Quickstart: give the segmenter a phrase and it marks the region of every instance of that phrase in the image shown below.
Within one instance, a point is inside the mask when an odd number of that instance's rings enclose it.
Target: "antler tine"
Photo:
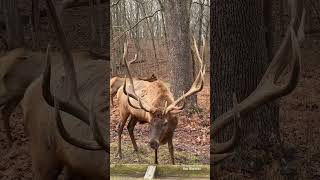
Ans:
[[[132,103],[130,100],[130,96],[127,95],[127,100],[129,105],[134,108],[137,109],[141,109],[141,107],[136,106],[133,104]]]
[[[198,48],[197,47],[195,38],[193,36],[194,47],[196,52],[197,58],[199,62],[200,66],[199,72],[189,91],[188,92],[184,94],[167,107],[165,111],[166,114],[174,110],[183,110],[184,104],[181,109],[181,107],[177,107],[177,106],[181,101],[194,94],[200,92],[203,88],[204,84],[205,66],[202,59],[201,59]],[[181,111],[177,111],[179,112]]]
[[[137,59],[137,54],[135,54],[135,56],[132,60],[128,62],[129,65],[136,61]]]
[[[200,55],[199,50],[197,46],[197,45],[194,35],[193,37],[193,41],[195,53],[197,57],[198,61],[200,64],[200,71],[203,66],[203,60]]]
[[[47,63],[43,77],[42,83],[43,95],[48,104],[54,107],[55,109],[55,116],[59,132],[64,139],[69,143],[75,146],[88,150],[102,150],[103,148],[99,145],[97,144],[93,141],[89,141],[77,139],[71,136],[65,128],[62,122],[60,114],[60,108],[61,104],[59,103],[63,103],[64,108],[65,106],[65,111],[69,111],[78,112],[74,114],[73,115],[81,120],[85,119],[87,118],[86,114],[81,111],[77,111],[73,106],[60,100],[56,97],[52,95],[50,89],[51,67],[50,55],[49,51],[50,47],[50,44],[48,44],[46,55],[46,59]],[[107,152],[109,153],[109,148],[107,148]],[[87,123],[89,125],[86,121],[83,122]]]
[[[214,143],[213,141],[213,146],[211,153],[214,154],[218,154],[225,153],[232,148],[235,144],[238,137],[238,121],[241,119],[240,114],[238,107],[238,102],[237,97],[235,93],[233,93],[233,106],[234,110],[233,114],[234,120],[234,129],[233,134],[231,139],[226,142],[220,143]]]
[[[123,62],[124,64],[126,62],[127,52],[127,48],[128,42],[126,42],[128,41],[124,42],[123,51],[123,53],[122,59],[121,66]]]
[[[52,96],[50,83],[51,77],[51,68],[50,49],[50,44],[48,44],[46,55],[46,65],[45,70],[43,74],[42,83],[42,94],[45,100],[50,106],[54,107],[54,98],[56,98],[62,110],[66,112],[72,112],[72,116],[73,115],[78,118],[84,122],[89,125],[88,114],[88,112],[81,110],[79,110],[79,108],[75,106],[74,106],[68,102],[63,101],[53,95]]]
[[[153,107],[149,105],[145,106],[142,102],[140,96],[139,98],[134,89],[133,77],[132,79],[132,77],[129,66],[127,61],[125,61],[125,65],[127,70],[127,72],[129,76],[130,83],[132,88],[132,93],[128,93],[126,90],[126,82],[127,80],[125,76],[124,87],[124,89],[123,87],[125,95],[129,96],[128,95],[134,99],[139,102],[140,109],[142,109],[147,112],[150,112],[152,108]],[[132,105],[132,103],[131,103],[129,98],[128,98],[129,102],[128,100],[129,105]],[[132,106],[133,108],[137,108],[137,106]]]
[[[151,109],[148,105],[147,107],[144,105],[143,105],[140,97],[137,96],[133,89],[133,93],[131,93],[127,92],[126,82],[127,80],[125,76],[125,79],[123,87],[123,91],[124,93],[127,97],[128,104],[132,107],[136,109],[142,109],[147,112],[150,112],[151,110]],[[132,104],[131,100],[130,102],[130,97],[136,100],[137,102],[138,100],[139,106],[139,107]]]
[[[69,143],[75,146],[80,147],[87,150],[102,150],[103,148],[95,142],[91,141],[80,140],[71,136],[65,128],[62,121],[59,109],[60,108],[59,101],[54,97],[55,116],[57,124],[58,129],[61,136]]]
[[[55,30],[63,52],[63,62],[67,80],[68,80],[70,87],[68,88],[70,101],[64,101],[53,95],[50,90],[51,69],[51,65],[49,51],[50,46],[48,45],[46,58],[47,60],[47,65],[43,76],[42,83],[42,93],[44,98],[49,105],[55,107],[56,119],[59,131],[65,140],[74,145],[84,149],[91,150],[99,150],[103,149],[109,154],[109,146],[104,142],[103,138],[95,135],[101,135],[101,133],[97,127],[95,120],[95,115],[92,109],[90,113],[87,107],[81,101],[79,96],[76,76],[75,69],[72,56],[67,45],[67,41],[60,22],[57,16],[52,0],[46,0],[47,5],[52,22],[53,26]],[[74,116],[89,125],[93,129],[98,131],[94,133],[96,140],[100,145],[98,145],[94,142],[91,142],[83,140],[78,140],[70,136],[64,127],[61,118],[58,107],[61,107],[61,110]],[[90,120],[94,121],[90,125]]]
[[[229,150],[234,146],[238,138],[238,121],[241,119],[240,114],[238,108],[238,102],[237,97],[235,93],[233,93],[233,106],[235,110],[234,113],[234,129],[232,138],[226,142],[222,143],[214,143],[213,141],[213,147],[210,151],[211,156],[213,157],[212,160],[213,163],[217,163],[235,154],[233,153],[235,152],[227,153],[228,149]]]
[[[237,111],[240,113],[238,114],[247,113],[253,110],[261,105],[280,97],[290,93],[296,86],[298,80],[299,74],[301,57],[298,39],[296,34],[298,27],[301,27],[303,20],[301,16],[304,9],[302,5],[297,5],[296,1],[292,1],[290,5],[293,13],[292,12],[291,22],[289,26],[285,37],[281,45],[269,66],[266,72],[255,90],[245,99],[237,106],[238,110],[234,108],[219,116],[213,123],[211,127],[211,134],[214,138],[220,130],[225,126],[231,122],[235,111]],[[287,82],[282,85],[277,85],[276,82],[280,77],[284,69],[289,65],[291,65],[291,68],[289,72],[289,78]],[[297,2],[301,3],[304,1],[300,0]],[[291,56],[290,51],[293,51]]]
[[[71,114],[77,117],[81,120],[88,124],[89,124],[88,113],[88,109],[84,106],[79,97],[77,89],[77,82],[75,70],[73,60],[71,53],[67,44],[66,38],[64,33],[60,22],[56,13],[55,8],[51,0],[46,0],[47,5],[52,22],[52,24],[56,32],[58,40],[60,43],[62,51],[64,68],[68,82],[69,82],[68,87],[68,91],[69,95],[68,95],[71,99],[71,101],[64,101],[61,99],[57,98],[61,107],[61,110]],[[50,89],[43,89],[43,91],[48,90],[47,92],[43,92],[45,99],[50,106],[54,106],[53,101],[53,96],[50,91]],[[42,83],[46,86],[46,81]],[[50,78],[49,81],[50,83]]]
[[[201,58],[204,62],[205,58],[205,53],[206,47],[205,38],[203,34],[202,37],[202,53]]]
[[[99,128],[98,124],[96,120],[96,116],[94,112],[95,97],[94,99],[95,94],[92,94],[89,113],[90,126],[92,130],[92,132],[97,142],[103,149],[105,151],[108,153],[110,153],[110,148],[109,143],[107,143],[104,139],[102,134]]]

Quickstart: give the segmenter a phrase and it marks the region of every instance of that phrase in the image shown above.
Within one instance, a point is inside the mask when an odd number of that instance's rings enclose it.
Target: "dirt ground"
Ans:
[[[303,57],[301,77],[297,89],[291,94],[281,99],[280,113],[281,133],[282,138],[285,144],[296,151],[295,156],[297,173],[296,178],[300,180],[309,179],[320,179],[320,108],[320,44],[320,40],[309,40],[304,45],[303,50]],[[209,129],[210,125],[208,121],[209,117],[209,106],[204,104],[209,104],[209,87],[207,86],[199,95],[200,107],[204,108],[200,114],[194,113],[190,118],[188,114],[183,114],[179,121],[179,124],[175,136],[174,144],[177,152],[185,152],[192,155],[193,159],[184,159],[185,154],[178,155],[177,163],[208,163],[209,158]],[[31,162],[27,146],[28,140],[25,136],[22,121],[22,115],[20,106],[11,117],[11,122],[12,134],[15,141],[11,147],[8,146],[2,123],[0,123],[0,180],[32,180],[31,166]],[[142,152],[145,152],[144,156],[152,157],[149,159],[141,159],[148,162],[153,160],[152,153],[149,153],[148,147],[143,147],[147,140],[148,129],[144,126],[138,124],[135,131],[138,146],[142,148]],[[111,142],[115,142],[116,135],[115,128],[118,114],[116,109],[112,109],[111,127]],[[128,148],[126,150],[130,155],[133,149],[126,129],[125,128],[123,138]],[[166,145],[160,150],[159,154],[168,152]],[[167,163],[168,159],[159,159],[159,163]],[[112,159],[112,162],[118,162],[117,159]],[[142,161],[137,157],[136,162]],[[112,146],[113,153],[116,146]],[[162,78],[166,79],[165,74]],[[125,153],[124,156],[129,156]]]

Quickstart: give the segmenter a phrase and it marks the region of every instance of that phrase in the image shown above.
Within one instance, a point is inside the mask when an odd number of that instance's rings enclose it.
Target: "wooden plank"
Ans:
[[[156,166],[151,165],[150,167],[149,165],[145,174],[144,179],[153,179],[155,175],[156,170]]]

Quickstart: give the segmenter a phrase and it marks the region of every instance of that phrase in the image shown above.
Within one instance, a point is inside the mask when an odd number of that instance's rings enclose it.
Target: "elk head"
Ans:
[[[239,103],[234,103],[234,107],[232,109],[221,115],[214,120],[211,126],[211,136],[215,137],[219,131],[221,131],[224,127],[232,122],[235,117],[235,124],[242,114],[249,113],[258,107],[266,103],[288,94],[292,92],[297,85],[300,69],[301,54],[300,51],[300,43],[303,39],[303,31],[305,11],[303,4],[303,0],[291,0],[289,3],[291,10],[291,20],[287,30],[286,35],[267,70],[263,76],[257,87],[248,97],[238,104]],[[222,143],[211,142],[211,146],[212,164],[216,163],[232,155],[234,153],[228,153],[232,148],[236,142],[236,130],[232,137],[229,141]],[[283,83],[279,83],[278,80],[285,76],[286,68],[288,66],[287,81]]]
[[[140,109],[144,111],[148,114],[149,118],[150,130],[150,141],[149,143],[150,147],[156,150],[159,147],[161,140],[167,136],[167,132],[173,132],[176,126],[173,121],[170,120],[177,117],[174,116],[183,111],[185,106],[185,102],[186,98],[201,91],[203,89],[204,81],[205,69],[205,65],[199,53],[196,43],[195,39],[193,38],[194,49],[200,66],[200,68],[195,80],[187,93],[185,93],[174,101],[168,105],[168,101],[165,100],[164,107],[155,107],[145,100],[141,99],[135,92],[134,85],[130,70],[127,62],[125,60],[125,63],[129,79],[131,89],[128,92],[127,82],[125,79],[124,83],[123,92],[127,97],[127,101],[129,105],[135,109]],[[134,100],[136,104],[131,103],[132,99]],[[205,47],[205,43],[203,38],[203,47]],[[171,92],[168,96],[172,97]],[[179,106],[180,102],[183,104]]]

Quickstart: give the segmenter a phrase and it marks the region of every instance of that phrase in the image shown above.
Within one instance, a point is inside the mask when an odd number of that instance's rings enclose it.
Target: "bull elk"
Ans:
[[[201,91],[204,84],[205,66],[200,56],[195,40],[194,41],[195,50],[200,67],[199,72],[189,91],[177,99],[175,101],[173,95],[163,81],[159,80],[151,82],[133,79],[127,62],[125,62],[129,77],[129,82],[125,78],[124,84],[118,91],[117,95],[119,104],[120,118],[118,129],[118,149],[117,154],[119,158],[122,158],[121,143],[121,137],[124,126],[129,118],[127,128],[135,151],[139,150],[138,149],[133,133],[135,125],[139,122],[142,124],[148,123],[150,128],[150,139],[149,144],[152,149],[154,149],[155,155],[155,164],[158,164],[157,152],[159,146],[168,143],[168,147],[170,154],[172,164],[175,164],[174,155],[174,149],[172,140],[173,138],[174,132],[177,126],[178,120],[177,114],[181,112],[185,106],[185,99],[190,96]],[[181,103],[184,103],[180,106],[177,106]],[[126,84],[130,82],[129,86]]]
[[[30,140],[29,144],[32,163],[32,169],[35,180],[50,180],[57,179],[62,169],[66,168],[65,179],[90,179],[103,180],[109,178],[109,147],[106,117],[109,110],[108,95],[105,91],[105,86],[108,82],[106,68],[108,68],[108,62],[101,60],[80,62],[74,61],[67,45],[65,36],[55,10],[52,0],[46,0],[47,7],[49,11],[49,16],[62,50],[62,56],[63,68],[59,67],[51,67],[51,63],[49,45],[46,54],[46,65],[44,73],[29,86],[23,98],[22,105],[26,129]],[[102,134],[102,129],[107,131]],[[83,104],[89,104],[88,107]]]
[[[211,147],[212,164],[217,163],[230,156],[234,153],[230,152],[233,147],[237,139],[237,122],[242,114],[249,113],[258,107],[266,103],[291,93],[295,88],[297,84],[300,70],[300,63],[301,59],[300,48],[300,44],[303,39],[303,31],[305,11],[303,4],[303,0],[290,0],[289,4],[291,11],[291,20],[283,40],[280,47],[273,58],[271,63],[268,68],[257,87],[248,97],[238,104],[234,96],[234,106],[232,109],[221,115],[214,121],[211,127],[211,135],[214,139],[218,132],[222,130],[222,128],[234,121],[236,125],[232,138],[226,142],[222,143],[211,142]],[[287,74],[288,81],[282,83],[276,82],[280,79],[284,77],[286,67],[290,67]]]

